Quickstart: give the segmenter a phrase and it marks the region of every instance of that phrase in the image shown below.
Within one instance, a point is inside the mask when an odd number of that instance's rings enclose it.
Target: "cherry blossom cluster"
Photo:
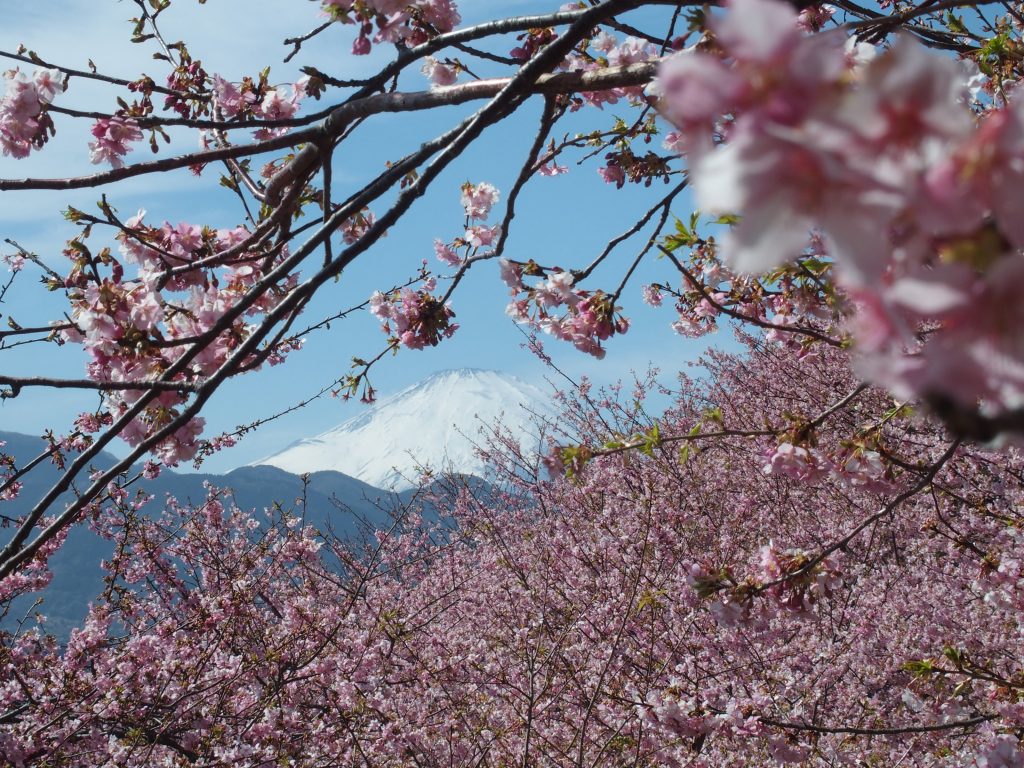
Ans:
[[[94,124],[91,130],[94,140],[89,143],[91,161],[93,164],[108,163],[114,168],[120,168],[124,166],[124,156],[133,149],[129,144],[142,140],[143,134],[139,127],[137,122],[129,118],[116,117],[98,119]]]
[[[0,581],[0,620],[7,615],[10,604],[19,597],[37,594],[42,591],[50,584],[53,575],[48,564],[50,559],[66,541],[67,533],[66,531],[43,546],[24,567],[11,576]],[[3,755],[3,737],[0,735],[0,755]],[[47,518],[44,522],[51,523],[52,519]],[[8,500],[1,496],[0,500]]]
[[[39,149],[45,144],[54,128],[53,123],[46,109],[58,93],[62,93],[66,87],[66,75],[55,69],[40,68],[35,70],[31,77],[17,69],[5,71],[6,87],[5,93],[0,102],[0,150],[4,155],[21,159],[27,157],[33,149]]]
[[[609,67],[621,67],[643,62],[657,60],[661,54],[659,47],[649,41],[631,35],[620,41],[616,35],[604,29],[598,28],[561,63],[562,70],[586,72]],[[573,96],[571,107],[575,112],[585,104],[602,108],[606,104],[618,104],[620,100],[643,101],[643,88],[639,86],[624,86],[596,92],[586,91]],[[556,37],[554,30],[541,28],[528,31],[517,38],[519,44],[510,51],[510,56],[519,61],[527,60]],[[578,10],[587,8],[586,3],[572,2],[563,4],[562,10]],[[681,46],[681,38],[670,41],[673,48]]]
[[[891,489],[891,483],[886,479],[887,468],[878,451],[861,448],[843,450],[844,455],[833,459],[812,446],[795,445],[789,442],[780,442],[770,453],[763,469],[766,474],[784,475],[802,482],[815,483],[831,476],[846,484],[876,492],[883,492]]]
[[[230,82],[215,73],[211,78],[195,61],[178,67],[168,78],[168,86],[178,90],[180,95],[167,96],[165,106],[186,118],[200,116],[210,110],[207,103],[199,94],[205,95],[208,85],[212,95],[217,117],[224,119],[286,120],[295,116],[307,94],[318,95],[311,77],[306,75],[292,84],[274,86],[267,81],[268,72],[264,71],[257,80],[245,78],[239,83]],[[152,114],[153,108],[149,93],[145,93],[143,100],[120,110],[113,116],[96,120],[91,129],[94,140],[89,143],[91,161],[95,164],[106,163],[115,168],[124,167],[124,158],[132,149],[131,144],[142,140],[144,136],[136,117]],[[265,140],[281,136],[289,132],[287,127],[257,128],[252,134],[255,140]],[[201,133],[202,145],[207,147],[207,134]],[[135,84],[137,90],[151,87]]]
[[[184,45],[178,47],[178,56],[176,64],[166,76],[165,81],[170,93],[165,94],[163,105],[165,109],[170,110],[185,118],[197,116],[204,113],[207,108],[205,99],[210,78],[200,61],[192,59]],[[146,97],[141,105],[144,113],[151,109],[151,102]],[[148,97],[147,89],[143,86],[143,94]],[[139,111],[129,107],[128,113]],[[265,78],[266,73],[261,77]]]
[[[510,57],[518,62],[526,61],[534,56],[538,51],[558,37],[554,29],[548,28],[535,28],[517,36],[516,40],[519,44],[512,48],[509,53]],[[563,9],[571,10],[577,6],[567,4]]]
[[[216,490],[195,507],[172,501],[158,511],[122,488],[95,510],[94,528],[116,544],[107,567],[112,586],[63,645],[34,628],[0,638],[0,754],[13,765],[31,767],[88,760],[133,768],[199,763],[250,767],[287,764],[474,765],[496,756],[522,765],[641,764],[661,766],[895,764],[906,754],[924,755],[935,768],[1015,766],[1022,760],[1020,511],[1024,498],[1021,454],[965,448],[932,471],[932,489],[913,494],[927,465],[947,452],[949,441],[941,424],[891,411],[891,398],[873,389],[831,413],[857,382],[841,349],[801,360],[793,350],[753,342],[748,355],[711,354],[701,378],[686,378],[661,424],[663,436],[684,433],[707,416],[707,399],[723,403],[712,433],[681,464],[674,445],[662,440],[647,454],[622,452],[597,458],[573,479],[538,480],[522,470],[536,461],[498,433],[488,449],[499,481],[483,494],[446,481],[421,490],[422,505],[394,509],[396,525],[353,547],[326,534],[333,521],[314,510],[244,512]],[[877,422],[894,488],[881,494],[825,477],[816,482],[765,472],[759,424],[785,424],[794,411],[829,415],[817,427],[820,450],[836,453],[865,418]],[[547,427],[595,441],[607,435],[650,431],[643,401],[651,381],[561,398],[566,410]],[[848,533],[902,495],[900,504],[852,539]],[[427,510],[443,517],[437,526],[423,522]],[[789,387],[796,375],[815,386]],[[821,560],[825,546],[847,541]]]
[[[428,346],[435,346],[444,338],[450,338],[458,328],[458,324],[450,322],[455,315],[449,304],[440,302],[432,293],[437,283],[432,279],[428,279],[421,290],[402,288],[387,294],[377,291],[369,299],[369,311],[382,322],[382,329],[396,347],[399,343],[409,349],[422,349]]]
[[[691,563],[687,570],[687,583],[702,599],[710,599],[708,609],[720,626],[763,628],[766,617],[778,609],[803,617],[811,616],[818,602],[832,598],[843,583],[843,573],[837,562],[830,558],[814,563],[812,553],[800,548],[780,550],[771,541],[761,547],[747,577],[739,580],[728,566],[716,568],[700,562]],[[808,482],[804,476],[796,478],[798,483]],[[767,604],[757,598],[766,598],[771,602]]]
[[[812,555],[800,549],[780,551],[770,542],[760,550],[760,581],[770,585],[767,592],[784,608],[795,613],[810,613],[816,602],[832,597],[841,584],[841,574],[831,562],[826,561],[812,570],[806,570]]]
[[[711,290],[699,291],[699,295],[682,294],[676,304],[676,310],[679,316],[672,324],[673,330],[680,335],[690,338],[696,338],[717,330],[717,320],[727,300],[726,292],[717,290],[720,276],[712,267],[711,272],[705,270],[702,274],[701,288],[709,284],[715,286]],[[668,289],[656,284],[643,287],[643,297],[645,302],[654,307],[660,306],[663,300],[662,291]]]
[[[217,371],[251,331],[243,318],[235,321],[195,348],[217,326],[226,311],[236,305],[256,282],[288,253],[270,259],[243,251],[226,265],[217,255],[244,244],[251,235],[243,228],[214,230],[186,223],[149,227],[144,222],[144,210],[128,220],[119,236],[121,261],[108,251],[94,259],[81,240],[72,240],[66,252],[73,265],[65,283],[71,302],[71,327],[60,332],[66,340],[82,344],[89,356],[88,377],[99,382],[144,382],[158,378],[185,353],[198,352],[178,377],[183,384],[197,382]],[[120,435],[133,446],[173,420],[188,395],[171,390],[162,392]],[[156,453],[167,465],[194,457],[204,420],[197,417],[162,443]],[[257,299],[245,313],[251,318],[271,310],[296,286],[297,276],[293,274]],[[105,394],[105,407],[115,418],[126,411],[146,389],[111,390]],[[86,413],[78,423],[86,434],[103,428],[104,421]],[[270,363],[279,362],[296,343],[291,340],[265,356]],[[135,278],[126,278],[125,264],[136,265]],[[206,269],[193,267],[194,263],[205,260],[211,265]],[[82,215],[73,211],[68,214],[73,219]]]
[[[494,186],[484,181],[475,185],[470,182],[465,182],[461,188],[460,200],[465,212],[467,219],[483,221],[487,219],[493,207],[500,200],[500,193]]]
[[[436,280],[428,275],[425,260],[421,275],[425,282],[421,290],[402,288],[387,294],[377,291],[370,298],[370,312],[383,322],[382,329],[395,343],[413,349],[435,346],[444,338],[449,338],[459,327],[450,321],[455,315],[450,305],[431,294],[436,289]],[[460,202],[465,213],[465,232],[448,243],[439,238],[435,239],[433,248],[436,258],[447,266],[462,267],[476,257],[486,257],[501,235],[501,226],[485,224],[492,210],[500,198],[500,191],[488,182],[473,183],[467,181],[460,187]],[[373,221],[373,215],[368,213],[361,224],[356,220],[354,225],[361,232]]]
[[[370,52],[374,43],[401,43],[412,46],[422,43],[434,35],[452,30],[462,20],[454,0],[354,0],[321,0],[321,8],[332,19],[348,24],[359,25],[359,34],[352,46],[352,54],[364,55]]]
[[[239,118],[275,120],[284,120],[294,117],[300,107],[303,98],[310,94],[312,80],[307,74],[291,85],[273,86],[267,84],[265,72],[257,83],[248,77],[238,84],[230,82],[215,74],[212,79],[212,88],[216,106],[222,116],[228,119]],[[278,137],[289,132],[286,127],[256,129],[253,133],[253,139],[260,140]]]
[[[376,221],[376,215],[368,209],[364,210],[350,217],[343,222],[340,227],[343,241],[347,246],[359,241]]]
[[[721,627],[746,627],[754,629],[764,629],[766,616],[779,609],[804,617],[811,616],[817,602],[834,596],[843,583],[843,574],[834,561],[826,560],[811,567],[811,554],[801,549],[780,551],[770,542],[762,547],[749,577],[741,581],[737,580],[729,568],[711,569],[698,563],[690,564],[686,582],[701,598],[712,598],[708,608]],[[770,600],[766,604],[759,596]]]
[[[673,259],[682,278],[678,285],[654,283],[642,287],[641,294],[644,302],[653,307],[661,307],[667,295],[674,298],[677,318],[671,325],[679,335],[694,338],[716,331],[723,320],[740,326],[761,328],[765,340],[788,348],[802,358],[813,359],[821,342],[836,346],[845,346],[849,337],[843,321],[852,309],[843,292],[835,290],[832,279],[833,265],[823,254],[824,245],[814,238],[806,252],[791,263],[783,265],[763,276],[738,273],[722,262],[715,236],[703,237],[696,232],[700,215],[694,212],[688,224],[677,219],[674,232],[663,238],[658,247]],[[681,250],[688,251],[683,263],[674,255]]]
[[[709,25],[722,55],[687,49],[664,63],[656,85],[665,115],[681,129],[680,146],[688,155],[700,208],[713,213],[739,214],[741,219],[720,245],[726,260],[741,272],[762,273],[800,255],[817,229],[838,269],[837,278],[856,304],[855,331],[865,374],[902,395],[943,394],[969,406],[979,397],[996,410],[1021,403],[1024,354],[1016,330],[1021,320],[1010,297],[1024,263],[1019,251],[1024,246],[1017,192],[1024,149],[1024,114],[1017,98],[975,117],[968,73],[962,63],[931,53],[909,37],[900,38],[882,53],[835,32],[803,35],[791,7],[769,0],[737,0]],[[933,331],[922,345],[919,334],[929,324]],[[725,136],[716,147],[713,133]]]
[[[598,29],[562,62],[561,68],[566,71],[584,72],[657,60],[661,57],[661,50],[652,43],[633,36],[627,37],[622,41],[606,30]],[[613,142],[616,148],[605,156],[606,164],[597,169],[603,181],[621,188],[628,181],[650,186],[654,178],[660,177],[667,182],[669,170],[667,159],[651,152],[638,157],[627,143],[639,126],[629,127],[619,119],[613,132],[619,136],[619,141]],[[639,86],[624,86],[597,91],[583,91],[572,96],[568,102],[570,111],[577,111],[587,104],[602,109],[605,104],[616,105],[622,100],[636,105],[645,104],[643,88]],[[520,36],[521,44],[512,50],[510,55],[517,60],[529,59],[540,47],[554,39],[552,30],[533,30]],[[538,162],[537,172],[545,177],[568,173],[568,167],[555,162],[553,142],[552,150]],[[570,3],[563,6],[563,10],[580,9],[586,7],[580,3]],[[655,131],[640,130],[646,143]],[[673,40],[673,48],[681,45],[680,40]]]
[[[621,312],[613,297],[600,290],[592,291],[574,288],[575,277],[572,273],[556,268],[545,270],[532,261],[525,263],[502,259],[500,263],[502,279],[509,288],[514,299],[506,309],[507,314],[516,321],[573,344],[577,349],[600,359],[604,357],[605,350],[601,343],[616,334],[623,334],[628,331],[629,321]],[[529,286],[523,281],[525,276],[535,276],[542,279]]]
[[[466,182],[460,187],[460,201],[465,213],[465,232],[450,242],[445,242],[439,238],[434,240],[434,252],[439,261],[449,266],[462,266],[475,257],[485,257],[499,240],[502,230],[500,225],[489,225],[485,223],[493,207],[500,200],[500,192],[491,184],[485,181],[477,184]]]
[[[594,53],[585,55],[575,53],[567,59],[563,66],[570,71],[591,71],[608,67],[618,67],[658,59],[660,54],[658,47],[651,43],[631,36],[620,42],[615,35],[603,30],[590,40],[590,47]],[[593,92],[581,92],[579,96],[583,103],[600,108],[605,104],[616,105],[620,99],[638,100],[643,98],[643,88],[639,86],[632,86]]]

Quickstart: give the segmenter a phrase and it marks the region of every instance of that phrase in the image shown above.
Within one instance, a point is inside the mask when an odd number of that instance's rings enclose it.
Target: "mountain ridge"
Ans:
[[[168,495],[184,503],[201,503],[208,496],[204,483],[227,490],[229,499],[243,509],[267,509],[279,504],[286,509],[299,508],[301,500],[305,503],[305,520],[323,531],[331,531],[352,543],[375,529],[391,526],[390,509],[400,507],[409,500],[337,472],[319,472],[304,481],[293,474],[272,466],[236,468],[225,474],[179,473],[165,468],[157,478],[141,481],[135,486],[153,498],[140,509],[142,514],[156,514],[162,509]],[[54,580],[41,593],[19,599],[8,621],[15,615],[27,613],[35,596],[44,597],[41,612],[47,616],[47,629],[63,640],[84,618],[88,605],[103,589],[103,575],[99,562],[111,555],[113,545],[82,524],[72,526],[66,542],[49,560]],[[13,518],[26,514],[37,500],[59,479],[61,471],[47,462],[23,477],[23,487],[16,499],[0,502],[0,512]],[[45,443],[39,436],[0,431],[0,440],[7,443],[0,451],[14,457],[21,467],[44,450]],[[118,461],[112,454],[102,451],[92,462],[96,468],[108,468]],[[57,508],[73,499],[73,493],[65,492],[57,502]],[[0,547],[14,531],[12,527],[0,532]]]

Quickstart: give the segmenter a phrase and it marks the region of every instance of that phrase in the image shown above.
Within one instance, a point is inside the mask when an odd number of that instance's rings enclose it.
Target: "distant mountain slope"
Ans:
[[[362,413],[334,428],[315,437],[300,440],[280,452],[255,463],[259,465],[272,465],[297,474],[327,470],[341,472],[377,487],[399,491],[414,487],[422,468],[486,477],[486,467],[476,454],[474,443],[479,441],[481,427],[491,427],[500,420],[504,427],[521,436],[525,447],[533,450],[537,432],[531,411],[546,413],[548,400],[540,390],[512,376],[494,371],[464,368],[443,371],[382,400]]]
[[[301,478],[272,466],[241,467],[225,475],[181,474],[166,470],[156,479],[143,482],[138,486],[155,498],[142,511],[158,511],[169,494],[183,502],[199,503],[208,495],[203,483],[231,490],[232,497],[239,508],[264,509],[277,503],[286,509],[297,509],[298,500],[305,497],[307,522],[344,538],[355,540],[364,532],[391,525],[387,510],[400,500],[392,494],[337,472],[321,472],[311,476],[305,490]],[[88,603],[100,593],[103,587],[100,562],[112,552],[110,544],[81,524],[73,528],[66,543],[52,559],[53,582],[45,592],[41,610],[48,618],[48,631],[63,638],[85,615]],[[0,502],[0,513],[15,517],[28,511],[59,477],[59,469],[48,463],[38,467],[25,477],[22,491],[14,501]],[[21,467],[44,449],[44,442],[37,437],[0,431],[0,439],[8,444],[1,451],[14,456]],[[111,454],[101,453],[93,464],[97,468],[108,468],[117,461]],[[0,530],[0,547],[8,540],[14,529]],[[73,497],[66,493],[57,506],[58,510]],[[24,601],[19,607],[23,613],[31,602]]]

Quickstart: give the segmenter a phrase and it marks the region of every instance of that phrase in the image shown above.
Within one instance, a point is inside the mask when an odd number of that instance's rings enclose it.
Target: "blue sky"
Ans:
[[[372,73],[387,57],[387,50],[361,59],[348,55],[354,29],[336,26],[308,45],[290,65],[282,65],[285,37],[306,32],[319,22],[316,4],[299,0],[217,0],[200,7],[192,0],[178,0],[165,15],[167,37],[187,39],[193,57],[202,60],[206,69],[233,81],[271,64],[273,82],[294,81],[300,66],[308,63],[342,78]],[[506,193],[532,140],[540,106],[539,101],[488,133],[436,181],[432,189],[386,237],[323,292],[304,315],[309,324],[366,298],[374,289],[385,289],[414,273],[422,258],[444,274],[431,249],[435,236],[448,240],[460,233],[463,221],[458,188],[463,181],[489,181]],[[601,182],[592,161],[564,176],[534,179],[521,197],[507,256],[569,267],[584,265],[664,194],[662,187],[618,190]],[[493,262],[474,269],[452,300],[461,330],[434,350],[403,351],[375,367],[373,383],[384,396],[441,369],[468,366],[504,370],[543,387],[550,372],[522,346],[523,335],[503,313],[508,296]],[[144,72],[162,81],[162,63],[151,59],[152,48],[128,43],[133,4],[111,0],[76,0],[62,3],[20,3],[6,12],[0,47],[12,51],[20,41],[46,59],[80,69],[90,57],[102,72],[133,78]],[[270,414],[308,396],[348,371],[352,355],[376,355],[386,340],[374,318],[362,313],[308,338],[305,349],[281,365],[232,382],[214,397],[205,414],[209,435]],[[558,365],[572,376],[588,375],[598,383],[612,382],[655,363],[668,380],[706,345],[681,338],[671,331],[672,309],[648,309],[639,298],[642,283],[673,278],[663,262],[648,262],[622,297],[633,326],[626,336],[609,341],[607,358],[600,362],[550,338],[545,346]],[[103,188],[123,217],[145,207],[149,223],[186,221],[228,227],[241,221],[236,201],[217,185],[213,168],[199,181],[183,170]],[[472,105],[426,114],[379,116],[366,125],[335,155],[335,200],[424,140],[455,123]],[[71,193],[6,193],[0,215],[0,238],[12,237],[62,270],[61,246],[74,232],[58,213],[69,204],[93,211],[99,190]],[[267,455],[295,439],[320,432],[356,414],[364,406],[327,397],[260,429],[233,449],[209,460],[204,469],[220,472]],[[0,405],[0,428],[32,433],[48,427],[64,432],[77,413],[95,407],[95,395],[39,391]],[[88,123],[61,121],[52,147],[25,162],[0,159],[0,177],[67,176],[96,171],[88,162]],[[78,348],[32,346],[5,354],[3,371],[23,375],[81,376],[84,357]],[[64,306],[23,276],[0,310],[25,325],[58,317]],[[465,24],[491,17],[549,11],[559,2],[470,1],[461,3]],[[76,80],[58,103],[77,108],[113,108],[114,90]],[[588,284],[613,290],[643,240],[635,236]],[[556,133],[605,127],[629,110],[608,107],[603,113],[589,108],[565,123]],[[414,71],[401,83],[404,90],[424,89],[426,81]],[[176,134],[173,149],[195,147],[194,135]],[[677,200],[675,212],[687,216],[693,203],[685,194]],[[143,146],[129,160],[147,159],[149,152]]]

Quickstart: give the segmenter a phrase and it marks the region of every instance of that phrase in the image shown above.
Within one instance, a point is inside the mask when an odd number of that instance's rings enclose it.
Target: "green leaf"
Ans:
[[[673,251],[683,247],[691,247],[697,244],[700,239],[695,232],[693,228],[693,220],[691,217],[691,226],[689,227],[679,219],[675,218],[675,234],[671,234],[665,237],[664,242],[664,246],[666,250]]]
[[[716,407],[705,410],[702,415],[705,420],[717,424],[722,425],[724,422],[724,416],[721,408],[716,406]]]
[[[643,593],[639,599],[637,605],[637,613],[642,612],[646,607],[656,611],[664,607],[658,598],[666,596],[666,591],[662,589],[656,590],[648,590]]]
[[[964,35],[968,33],[968,31],[961,17],[957,16],[950,10],[947,14],[945,22],[949,30],[955,34],[960,35]]]
[[[944,646],[942,655],[958,667],[962,667],[967,660],[967,656],[966,652],[951,646]]]
[[[923,659],[921,660],[912,660],[908,661],[903,664],[903,669],[915,676],[922,677],[930,675],[934,670],[934,663],[929,659]]]

